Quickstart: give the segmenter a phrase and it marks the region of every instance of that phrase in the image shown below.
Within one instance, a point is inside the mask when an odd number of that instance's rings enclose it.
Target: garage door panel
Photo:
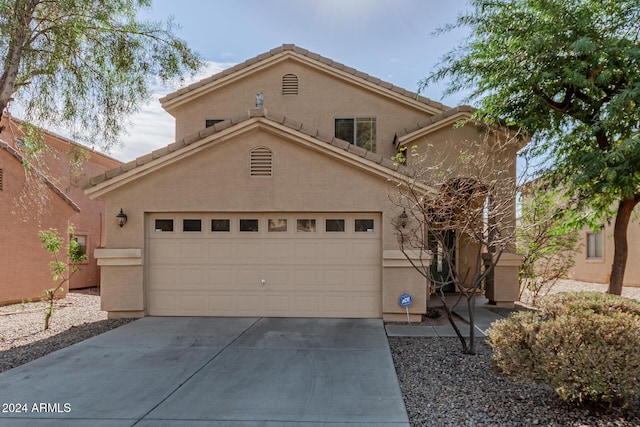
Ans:
[[[182,315],[316,317],[381,317],[381,226],[379,214],[220,214],[164,214],[150,214],[150,225],[155,218],[172,218],[179,225],[183,218],[202,218],[202,224],[210,224],[212,219],[229,219],[230,229],[213,232],[204,227],[202,232],[185,232],[181,230],[159,233],[152,229],[148,231],[148,310],[151,315]],[[354,218],[374,218],[374,232],[354,232]],[[239,219],[250,217],[259,220],[259,232],[242,232],[238,230]],[[316,217],[316,227],[314,232],[299,232],[296,228],[296,218],[306,219]],[[268,232],[268,218],[287,218],[288,229]],[[333,232],[325,230],[325,218],[344,219],[345,228]]]
[[[230,268],[221,268],[209,267],[208,272],[208,283],[218,289],[223,289],[223,286],[226,287],[230,286],[235,280],[235,273],[234,269]]]
[[[290,312],[289,295],[284,294],[282,295],[267,295],[265,298],[265,307],[266,311],[265,315],[272,316],[277,316],[286,315]]]
[[[179,259],[180,263],[197,264],[202,264],[206,259],[206,242],[188,242],[190,243],[181,242],[180,244]]]
[[[287,241],[280,241],[276,242],[264,242],[264,257],[263,264],[266,260],[267,263],[274,262],[276,263],[285,262],[285,263],[290,262],[291,256],[291,243]]]
[[[343,263],[349,263],[350,245],[348,241],[341,242],[325,242],[323,245],[323,259],[325,262],[327,261]]]
[[[162,290],[165,289],[175,289],[179,282],[178,278],[179,272],[176,268],[168,267],[159,267],[150,271],[149,279],[150,283],[154,283],[154,289]]]
[[[295,289],[314,288],[318,284],[321,273],[318,268],[296,268],[294,271],[294,283],[292,284]]]
[[[379,244],[374,241],[370,242],[360,242],[352,244],[352,259],[358,261],[359,263],[362,262],[370,264],[377,264],[376,260],[378,260],[380,256]]]
[[[232,241],[228,240],[223,240],[219,241],[208,242],[208,261],[213,262],[229,261],[236,259],[235,246]]]
[[[204,280],[205,278],[205,272],[203,268],[182,268],[180,271],[180,285],[192,289],[206,289],[208,283]]]
[[[261,242],[243,241],[236,244],[236,259],[248,263],[246,264],[258,263],[262,261],[262,255],[263,255]]]
[[[295,258],[297,260],[314,260],[318,259],[321,253],[319,248],[320,244],[317,242],[313,242],[295,241],[293,242]]]
[[[323,282],[326,287],[338,288],[339,289],[345,287],[345,284],[350,283],[350,279],[351,273],[350,269],[345,268],[337,269],[332,269],[328,268],[323,270]]]
[[[178,242],[167,240],[161,240],[159,239],[154,241],[154,242],[150,249],[150,262],[159,264],[162,263],[172,262],[176,259],[178,252]]]

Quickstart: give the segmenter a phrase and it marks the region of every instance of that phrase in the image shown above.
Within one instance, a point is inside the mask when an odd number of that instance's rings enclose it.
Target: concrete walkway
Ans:
[[[439,320],[437,325],[427,325],[389,324],[385,326],[387,335],[391,337],[457,337],[455,331],[449,322],[445,315]],[[488,309],[489,305],[488,300],[483,296],[476,297],[475,318],[476,337],[486,337],[486,331],[494,321],[504,318]],[[466,300],[462,299],[453,311],[456,321],[456,325],[464,336],[469,337],[469,321]],[[429,301],[429,307],[437,308],[442,306],[441,300],[434,297]],[[446,296],[447,305],[451,308],[456,301],[458,296],[452,295]]]
[[[134,426],[147,427],[156,426],[273,427],[277,426],[330,427],[341,426],[408,427],[409,423],[381,320],[234,318],[173,318],[147,317],[0,374],[0,404],[14,405],[0,413],[0,426]]]

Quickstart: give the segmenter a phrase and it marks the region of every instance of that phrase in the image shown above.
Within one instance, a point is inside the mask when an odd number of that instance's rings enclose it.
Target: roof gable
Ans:
[[[412,176],[411,170],[379,155],[329,135],[324,134],[299,122],[289,119],[285,116],[269,113],[264,109],[252,109],[247,113],[233,117],[182,139],[171,144],[91,179],[85,188],[90,197],[96,198],[160,169],[197,153],[213,144],[223,143],[257,128],[273,133],[294,141],[308,148],[385,180],[406,180],[406,176]],[[426,191],[432,191],[430,186],[419,184]]]
[[[47,178],[36,170],[31,166],[29,166],[32,171],[58,196],[62,199],[69,205],[77,212],[81,211],[78,205],[72,200],[59,188],[52,182]],[[21,154],[12,147],[5,142],[0,140],[0,150],[5,150],[18,162],[22,165],[24,163],[24,159]]]
[[[472,107],[468,106],[460,106],[455,108],[452,108],[437,115],[435,115],[418,124],[413,128],[404,129],[404,131],[398,137],[396,145],[399,147],[405,146],[415,140],[432,133],[445,127],[451,127],[460,121],[470,119],[476,110]]]
[[[440,113],[449,109],[449,107],[387,82],[292,44],[286,44],[250,59],[172,93],[160,99],[162,107],[170,113],[173,109],[196,98],[285,60],[295,60],[319,71],[326,73],[384,97],[390,98],[432,115]]]

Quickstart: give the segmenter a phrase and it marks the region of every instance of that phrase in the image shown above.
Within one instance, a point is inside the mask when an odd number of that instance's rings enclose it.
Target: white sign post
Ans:
[[[409,307],[412,303],[412,296],[409,294],[405,293],[401,295],[400,296],[398,300],[399,304],[406,309],[407,318],[408,324],[410,324]]]

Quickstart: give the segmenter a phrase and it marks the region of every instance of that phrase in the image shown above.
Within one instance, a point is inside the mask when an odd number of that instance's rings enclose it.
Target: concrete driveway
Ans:
[[[147,317],[0,374],[0,426],[44,425],[49,426],[234,426],[260,427],[283,426],[325,427],[354,425],[408,427],[408,420],[381,320],[244,318],[177,318]]]

